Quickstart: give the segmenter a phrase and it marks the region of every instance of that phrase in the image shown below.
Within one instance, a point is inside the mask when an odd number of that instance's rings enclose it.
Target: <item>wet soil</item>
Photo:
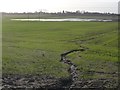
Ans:
[[[29,88],[32,90],[36,90],[38,88],[54,89],[63,88],[74,88],[72,89],[77,88],[117,88],[118,84],[117,80],[111,79],[113,78],[105,79],[88,79],[90,80],[80,79],[82,80],[77,79],[75,83],[74,81],[74,86],[70,87],[71,86],[73,82],[70,81],[72,81],[70,77],[68,78],[57,78],[49,76],[45,76],[35,75],[37,76],[33,75],[35,76],[29,75],[4,75],[2,78],[3,81],[2,82],[3,90],[18,90],[16,89],[21,90],[19,89],[23,90],[27,90]]]

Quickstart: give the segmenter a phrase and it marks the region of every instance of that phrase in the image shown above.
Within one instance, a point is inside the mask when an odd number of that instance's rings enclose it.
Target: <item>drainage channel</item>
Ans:
[[[67,59],[69,58],[66,58],[67,55],[75,52],[81,51],[82,52],[86,50],[86,48],[82,47],[84,48],[79,49],[71,50],[67,52],[61,54],[61,58],[60,62],[62,62],[69,65],[68,73],[70,74],[71,81],[72,83],[69,88],[71,88],[75,87],[75,84],[78,79],[77,67],[78,66],[71,61]]]

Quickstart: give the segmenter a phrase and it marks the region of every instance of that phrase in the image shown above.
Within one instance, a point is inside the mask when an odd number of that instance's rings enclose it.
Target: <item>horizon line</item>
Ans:
[[[63,11],[66,13],[67,12],[75,12],[79,11],[81,13],[86,13],[84,12],[93,13],[105,13],[116,14],[120,14],[117,12],[118,13],[112,12],[106,12],[96,11],[92,11],[78,10],[70,10],[72,11],[68,10],[64,10],[58,11],[46,11],[42,10],[44,11],[40,10],[42,11],[21,11],[23,12],[17,11],[0,11],[0,13],[37,13],[41,12],[46,13],[63,13]]]

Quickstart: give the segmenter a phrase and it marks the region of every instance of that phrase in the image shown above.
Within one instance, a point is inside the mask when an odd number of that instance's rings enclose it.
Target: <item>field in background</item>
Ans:
[[[69,75],[67,70],[68,66],[60,62],[60,54],[67,51],[74,49],[79,49],[81,45],[82,46],[89,48],[84,52],[77,52],[69,55],[68,58],[78,66],[79,78],[87,79],[100,78],[105,79],[103,78],[108,78],[117,79],[117,76],[114,76],[114,73],[118,72],[118,29],[117,22],[29,22],[11,21],[8,19],[3,19],[3,74],[18,74],[22,75],[24,74],[28,74],[37,75],[35,74],[44,75],[48,75],[56,77],[68,77]]]

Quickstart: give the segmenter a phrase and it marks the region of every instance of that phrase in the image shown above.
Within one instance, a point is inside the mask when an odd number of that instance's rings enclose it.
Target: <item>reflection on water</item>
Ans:
[[[111,20],[96,19],[85,19],[73,18],[69,18],[65,19],[10,19],[13,21],[105,21],[103,22],[109,21],[113,21]]]

